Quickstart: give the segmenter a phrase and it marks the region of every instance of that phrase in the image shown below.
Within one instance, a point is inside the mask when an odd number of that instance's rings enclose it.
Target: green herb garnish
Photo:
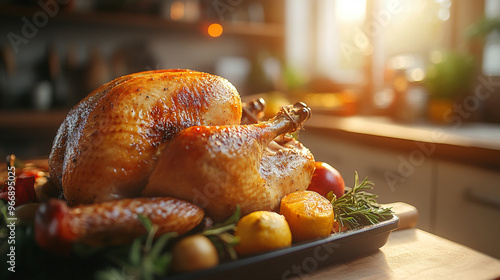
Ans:
[[[217,224],[201,233],[209,238],[212,242],[216,248],[221,259],[233,260],[237,260],[237,254],[233,247],[235,245],[240,241],[233,235],[233,231],[235,227],[241,216],[241,209],[239,205],[237,205],[235,212],[225,221],[219,224]]]
[[[152,280],[167,274],[170,266],[171,258],[171,253],[167,249],[169,242],[179,235],[175,233],[167,233],[162,235],[156,239],[154,237],[157,231],[158,226],[154,224],[146,217],[142,215],[137,216],[147,231],[147,235],[136,238],[130,245],[121,246],[114,248],[110,248],[102,252],[107,260],[114,264],[96,272],[96,278],[100,280],[115,279],[137,279]]]
[[[384,208],[377,204],[376,199],[377,195],[368,193],[364,190],[369,190],[373,189],[374,183],[365,178],[360,184],[357,172],[355,172],[355,182],[354,187],[344,194],[342,197],[338,198],[331,192],[326,197],[331,201],[334,211],[335,219],[339,225],[339,230],[342,231],[345,227],[349,230],[362,228],[362,227],[379,223],[379,222],[391,219],[393,215],[391,208]]]

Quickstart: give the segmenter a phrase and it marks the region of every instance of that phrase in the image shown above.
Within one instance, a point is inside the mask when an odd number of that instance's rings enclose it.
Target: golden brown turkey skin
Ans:
[[[175,136],[163,150],[156,167],[149,179],[148,184],[141,194],[145,196],[170,196],[193,202],[201,206],[214,221],[222,221],[234,212],[237,205],[241,207],[242,215],[258,210],[278,210],[281,198],[289,193],[307,188],[314,172],[314,159],[309,150],[292,138],[274,139],[279,135],[293,131],[307,118],[309,113],[299,110],[283,112],[269,121],[248,125],[198,126],[187,128]]]
[[[182,129],[197,125],[212,125],[239,124],[241,117],[241,101],[237,90],[226,80],[217,76],[189,70],[162,70],[142,72],[122,77],[102,86],[94,91],[71,110],[58,130],[49,159],[51,179],[59,186],[69,205],[83,204],[139,196],[155,163],[160,147]]]
[[[194,204],[174,198],[134,198],[111,201],[89,205],[85,205],[69,208],[64,201],[54,199],[42,204],[37,211],[35,218],[35,237],[39,245],[45,249],[57,253],[69,253],[72,243],[76,241],[96,246],[105,245],[119,245],[129,243],[136,237],[146,234],[146,229],[139,220],[138,215],[148,218],[156,227],[156,236],[171,232],[182,234],[187,232],[197,226],[202,220],[204,216],[204,211]]]

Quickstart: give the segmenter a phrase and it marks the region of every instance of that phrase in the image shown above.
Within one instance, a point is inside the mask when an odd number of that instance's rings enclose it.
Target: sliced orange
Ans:
[[[292,235],[288,224],[284,217],[278,213],[267,211],[256,211],[245,216],[238,221],[234,235],[239,239],[239,243],[234,248],[239,255],[248,255],[288,246],[292,243]]]
[[[280,207],[280,212],[286,219],[290,227],[292,233],[293,241],[298,242],[309,240],[316,238],[328,236],[331,232],[334,224],[334,214],[332,205],[329,200],[316,192],[307,190],[303,191],[297,191],[286,196],[282,199]]]

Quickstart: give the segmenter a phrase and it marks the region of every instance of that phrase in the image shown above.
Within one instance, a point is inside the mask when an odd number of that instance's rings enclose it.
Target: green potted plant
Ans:
[[[442,58],[429,66],[425,80],[425,84],[429,92],[429,99],[428,108],[429,116],[432,121],[443,123],[446,122],[446,118],[453,110],[453,104],[459,101],[460,98],[470,93],[473,85],[475,64],[474,59],[471,55],[455,52],[447,52],[442,54]]]
[[[475,53],[479,63],[478,63],[477,67],[481,69],[481,75],[490,76],[488,79],[493,79],[497,80],[500,75],[498,72],[498,59],[494,57],[494,52],[490,51],[499,47],[500,43],[500,17],[490,17],[484,16],[468,28],[467,33],[467,44],[470,53]],[[500,104],[500,86],[496,85],[489,85],[488,88],[490,94],[481,109],[481,115],[482,121],[496,123],[500,123],[500,112],[498,109],[498,104]],[[487,56],[488,50],[490,55]]]

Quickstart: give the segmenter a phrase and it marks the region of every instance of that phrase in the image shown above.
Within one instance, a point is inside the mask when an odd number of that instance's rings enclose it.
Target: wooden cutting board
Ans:
[[[399,221],[398,230],[404,229],[411,228],[415,227],[418,221],[418,212],[417,208],[409,204],[402,202],[395,202],[388,204],[382,204],[383,207],[387,207],[391,208],[395,215],[399,217]]]

